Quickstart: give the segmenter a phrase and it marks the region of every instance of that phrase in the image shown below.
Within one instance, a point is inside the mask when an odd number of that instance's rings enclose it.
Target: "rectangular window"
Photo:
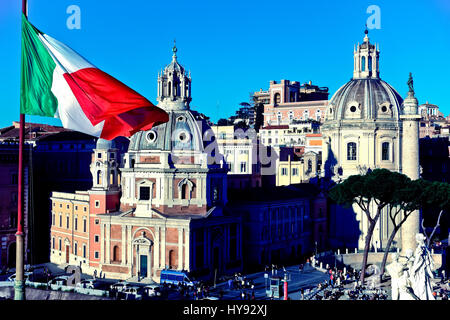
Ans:
[[[83,245],[83,258],[86,258],[86,245]]]
[[[69,229],[69,216],[66,216],[66,228]]]
[[[18,183],[18,174],[16,173],[12,173],[11,176],[11,184],[13,185],[17,185]]]
[[[281,175],[283,176],[287,176],[287,168],[281,168]]]
[[[347,160],[356,160],[357,151],[356,148],[356,143],[352,142],[351,142],[347,144]]]
[[[150,200],[150,187],[146,186],[141,186],[139,189],[139,200]]]
[[[96,200],[95,203],[95,207],[98,208],[100,207],[100,201]]]
[[[87,232],[87,220],[85,219],[83,219],[83,232]]]
[[[240,165],[240,171],[241,173],[245,173],[247,171],[246,168],[246,162],[241,162]]]
[[[77,230],[77,225],[78,219],[79,218],[75,217],[74,222],[74,229]]]
[[[97,235],[94,236],[94,240],[97,244],[99,241],[99,236]]]
[[[97,251],[95,251],[94,255],[95,259],[98,259],[99,257],[99,252]]]
[[[382,145],[382,160],[389,160],[389,143],[387,142],[383,142]]]
[[[292,168],[292,175],[294,176],[298,176],[298,168]]]
[[[95,224],[98,225],[99,223],[99,219],[95,219]]]

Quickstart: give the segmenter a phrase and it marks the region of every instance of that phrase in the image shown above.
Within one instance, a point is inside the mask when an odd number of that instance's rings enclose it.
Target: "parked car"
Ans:
[[[219,298],[217,297],[212,296],[208,296],[201,299],[202,300],[219,300]]]
[[[110,290],[113,291],[117,292],[121,292],[125,289],[129,287],[129,285],[128,283],[123,281],[118,281],[120,282],[115,283],[110,286]]]
[[[24,272],[24,278],[25,282],[28,282],[30,278],[31,276],[32,278],[33,272]],[[16,273],[12,274],[12,275],[8,277],[8,281],[15,282],[16,278]]]
[[[161,291],[159,285],[153,284],[152,285],[148,285],[143,288],[143,291],[146,296],[151,297],[157,296],[161,296]]]
[[[33,272],[24,272],[23,275],[23,280],[25,280],[25,283],[29,281],[31,280],[29,279],[33,276]],[[15,273],[13,274],[8,277],[8,281],[12,281],[12,282],[16,281],[16,275]]]
[[[91,289],[96,289],[100,287],[100,283],[97,280],[93,279],[85,279],[76,284],[77,287]]]
[[[57,276],[49,281],[48,284],[50,285],[54,284],[63,286],[67,285],[67,281],[69,277],[70,276]]]
[[[123,291],[120,292],[119,298],[126,300],[142,300],[142,288],[136,286],[126,287]]]

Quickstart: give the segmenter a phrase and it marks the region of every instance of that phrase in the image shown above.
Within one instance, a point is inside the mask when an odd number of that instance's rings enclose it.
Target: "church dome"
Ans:
[[[129,151],[153,150],[166,151],[183,151],[181,150],[203,152],[206,146],[203,141],[202,137],[209,128],[204,119],[201,119],[195,111],[187,110],[182,111],[168,111],[169,118],[169,122],[156,126],[150,130],[138,132],[131,137]]]
[[[96,149],[99,150],[106,150],[111,149],[116,147],[114,140],[107,140],[100,138],[97,141],[96,145]]]
[[[330,101],[327,112],[327,120],[356,119],[394,119],[398,120],[401,113],[401,107],[403,100],[397,91],[386,82],[378,78],[366,78],[362,79],[353,79],[341,87],[333,96]]]
[[[368,30],[366,29],[363,43],[356,46],[354,50],[354,63],[353,78],[339,89],[332,97],[329,103],[326,113],[326,120],[330,121],[337,120],[347,120],[351,119],[358,120],[391,120],[398,121],[402,112],[402,105],[403,99],[396,90],[380,78],[378,45],[371,44],[368,35]]]

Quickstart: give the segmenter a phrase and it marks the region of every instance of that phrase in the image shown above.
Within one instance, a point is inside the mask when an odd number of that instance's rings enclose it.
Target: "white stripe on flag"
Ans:
[[[55,62],[57,64],[61,65],[63,70],[68,73],[73,73],[81,69],[88,68],[97,68],[73,50],[64,44],[53,38],[45,34],[39,34],[39,37],[44,45],[46,46]]]
[[[66,73],[57,64],[53,74],[53,81],[51,90],[58,100],[58,108],[55,116],[61,120],[63,127],[78,131],[84,132],[84,133],[99,137],[103,129],[104,121],[100,122],[95,127],[86,116],[67,82],[62,74]]]

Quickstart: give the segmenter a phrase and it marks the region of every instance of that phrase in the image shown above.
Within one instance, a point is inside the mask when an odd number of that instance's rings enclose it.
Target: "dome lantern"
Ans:
[[[370,43],[367,27],[366,27],[364,40],[362,44],[358,44],[354,53],[354,66],[353,79],[379,78],[379,51],[375,45]]]

